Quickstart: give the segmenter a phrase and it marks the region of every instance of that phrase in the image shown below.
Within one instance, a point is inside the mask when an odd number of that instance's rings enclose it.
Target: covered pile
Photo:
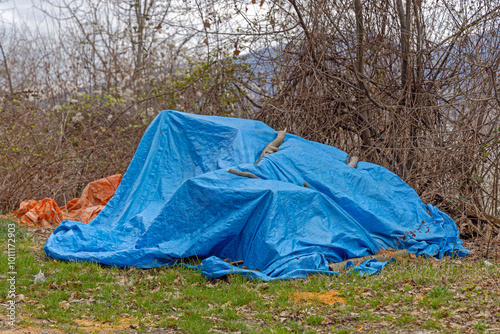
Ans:
[[[164,111],[149,126],[125,175],[113,198],[90,224],[73,221],[63,221],[50,237],[45,246],[46,253],[57,259],[92,261],[107,265],[149,268],[177,264],[180,258],[194,257],[205,259],[198,268],[209,277],[217,277],[235,272],[263,279],[303,277],[311,273],[328,273],[328,261],[339,262],[346,259],[374,254],[379,250],[391,247],[395,249],[406,248],[412,253],[440,257],[455,251],[459,256],[467,253],[458,237],[459,233],[452,219],[432,205],[425,205],[416,193],[396,175],[380,166],[360,161],[356,169],[347,165],[348,154],[333,147],[305,140],[293,135],[287,135],[278,152],[265,156],[255,165],[262,151],[276,136],[277,132],[260,121],[188,114],[175,111]],[[259,178],[248,178],[226,172],[230,169],[252,173]],[[244,270],[227,262],[243,260]]]

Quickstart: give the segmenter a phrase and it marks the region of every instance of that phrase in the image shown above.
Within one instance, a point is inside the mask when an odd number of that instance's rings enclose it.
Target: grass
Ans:
[[[163,329],[171,332],[202,333],[213,331],[252,333],[315,333],[319,332],[350,333],[360,332],[367,333],[434,331],[445,333],[475,333],[500,332],[500,274],[498,265],[485,266],[481,260],[458,261],[448,258],[437,262],[421,258],[412,261],[391,263],[378,276],[362,277],[351,274],[334,277],[315,275],[305,279],[270,282],[251,281],[236,275],[217,280],[207,280],[200,273],[181,267],[149,269],[107,267],[91,263],[56,261],[46,256],[43,251],[43,244],[52,230],[16,227],[16,271],[17,325],[26,328],[42,328],[74,333],[127,332],[142,332]],[[7,220],[0,220],[0,237],[4,244],[0,266],[0,302],[4,305],[8,301],[7,229]],[[294,292],[326,292],[336,290],[347,302],[330,305],[312,301],[308,303],[294,299]],[[40,270],[46,275],[45,281],[34,283],[34,277]]]

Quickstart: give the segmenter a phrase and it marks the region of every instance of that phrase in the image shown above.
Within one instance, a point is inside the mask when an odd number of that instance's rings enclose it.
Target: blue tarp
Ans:
[[[383,167],[360,161],[356,170],[346,164],[348,155],[339,149],[288,134],[277,152],[264,157],[258,164],[254,164],[267,144],[276,137],[277,132],[262,122],[232,118],[188,114],[176,111],[164,111],[157,116],[145,133],[126,173],[114,196],[94,220],[89,224],[73,221],[63,221],[55,230],[45,245],[45,252],[55,259],[96,262],[110,266],[150,268],[175,265],[181,258],[196,257],[204,260],[197,268],[210,278],[238,272],[250,277],[264,280],[303,277],[313,273],[328,273],[328,263],[374,254],[381,249],[404,248],[415,254],[441,257],[454,251],[461,257],[469,252],[461,246],[455,223],[450,217],[433,206],[424,204],[414,190],[393,173]],[[372,261],[357,269],[367,274],[379,271],[381,266]],[[242,177],[226,172],[229,168],[253,173],[261,179]],[[243,260],[247,270],[226,263],[221,259]]]

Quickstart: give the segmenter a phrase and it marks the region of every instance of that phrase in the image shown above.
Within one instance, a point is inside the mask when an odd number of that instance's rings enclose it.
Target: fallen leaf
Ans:
[[[60,307],[65,310],[69,308],[70,307],[70,303],[69,305],[68,301],[65,300],[59,303],[59,307]]]
[[[423,300],[424,299],[424,295],[419,293],[420,294],[418,294],[412,299],[415,301],[419,300]]]

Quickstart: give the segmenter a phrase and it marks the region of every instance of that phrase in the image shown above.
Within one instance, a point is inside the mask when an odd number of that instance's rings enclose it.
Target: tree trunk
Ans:
[[[359,93],[357,95],[358,110],[365,120],[368,120],[368,114],[366,108],[367,104],[367,100],[364,92],[365,90],[363,78],[364,74],[364,34],[363,11],[362,5],[360,0],[354,0],[354,4],[356,21],[356,34],[357,38],[356,57],[356,70],[357,72]],[[363,146],[368,148],[372,146],[371,133],[369,128],[365,127],[361,133],[361,137],[363,144]]]
[[[3,46],[0,41],[0,48],[2,55],[6,72],[8,82],[10,91],[11,96],[12,95],[14,94],[13,89],[12,82],[9,69],[8,67],[8,63],[4,52]]]

